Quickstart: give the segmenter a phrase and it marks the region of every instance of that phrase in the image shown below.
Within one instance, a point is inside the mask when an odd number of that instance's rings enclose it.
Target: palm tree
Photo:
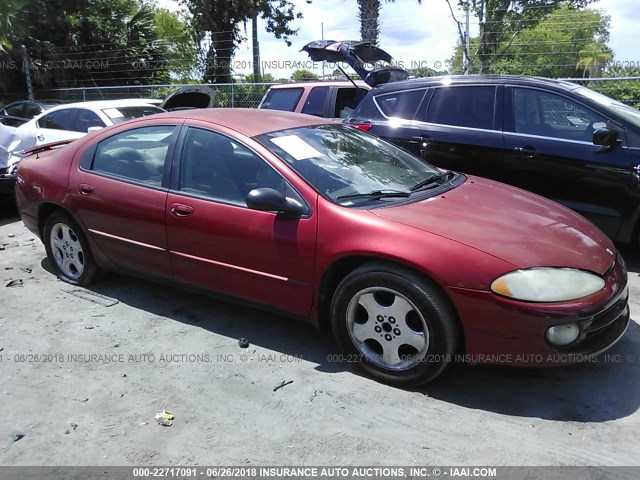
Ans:
[[[577,63],[577,68],[583,68],[583,77],[585,77],[588,71],[592,72],[591,76],[596,76],[600,66],[604,65],[608,61],[612,59],[612,54],[605,45],[599,42],[591,43],[584,49],[579,52],[580,59]]]
[[[16,35],[17,26],[14,22],[16,16],[24,5],[26,0],[3,0],[0,4],[0,52],[3,52],[10,47],[10,37],[15,37]]]
[[[370,41],[377,46],[380,29],[379,17],[382,4],[381,0],[357,0],[358,6],[358,16],[361,25],[360,29],[361,39],[364,41]],[[388,3],[394,3],[395,0],[384,0]],[[421,0],[417,1],[421,4]]]

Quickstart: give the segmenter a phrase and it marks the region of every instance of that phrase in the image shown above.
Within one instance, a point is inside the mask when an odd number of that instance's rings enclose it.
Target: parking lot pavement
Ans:
[[[636,321],[606,359],[585,365],[539,370],[452,365],[436,382],[413,392],[381,385],[334,361],[337,348],[331,337],[295,321],[169,287],[114,274],[87,290],[59,281],[48,264],[42,243],[24,228],[14,211],[0,214],[0,403],[3,413],[0,423],[0,464],[31,465],[228,464],[461,465],[640,465],[640,328]],[[640,318],[640,256],[627,246],[623,251],[629,267],[633,319]],[[153,417],[165,408],[175,415],[172,426],[160,426]],[[251,342],[248,349],[237,346],[241,337]],[[292,382],[274,391],[283,381]]]

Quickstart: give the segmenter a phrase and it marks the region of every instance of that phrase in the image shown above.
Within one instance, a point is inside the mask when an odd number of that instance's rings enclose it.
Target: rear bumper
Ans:
[[[513,301],[491,293],[452,288],[450,292],[461,318],[464,330],[466,350],[465,361],[473,364],[486,363],[517,366],[540,367],[575,363],[589,360],[612,347],[624,334],[630,322],[630,312],[628,302],[627,276],[623,261],[620,257],[605,277],[605,286],[601,292],[585,298],[556,304],[538,304]],[[545,338],[545,332],[551,326],[574,322],[579,325],[581,333],[577,340],[567,347],[559,348],[550,345]]]

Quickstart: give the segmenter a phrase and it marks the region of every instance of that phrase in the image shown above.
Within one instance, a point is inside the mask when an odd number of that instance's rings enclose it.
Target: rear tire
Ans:
[[[64,212],[53,212],[46,220],[44,230],[44,243],[48,258],[61,279],[70,283],[85,286],[93,282],[100,271],[94,259],[85,236],[77,222]]]
[[[334,335],[347,361],[356,361],[363,370],[376,379],[386,383],[406,387],[419,385],[430,381],[442,372],[451,360],[460,342],[460,328],[457,315],[450,301],[437,285],[413,272],[396,266],[383,263],[369,263],[355,270],[342,280],[335,292],[331,307],[331,322]]]

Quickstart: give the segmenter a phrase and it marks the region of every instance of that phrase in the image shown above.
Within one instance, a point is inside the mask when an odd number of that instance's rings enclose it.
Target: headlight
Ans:
[[[524,270],[518,270],[504,275],[494,281],[491,285],[491,290],[495,293],[518,300],[536,302],[556,302],[577,299],[595,293],[604,287],[605,281],[600,277],[591,273],[576,269],[543,267]]]

